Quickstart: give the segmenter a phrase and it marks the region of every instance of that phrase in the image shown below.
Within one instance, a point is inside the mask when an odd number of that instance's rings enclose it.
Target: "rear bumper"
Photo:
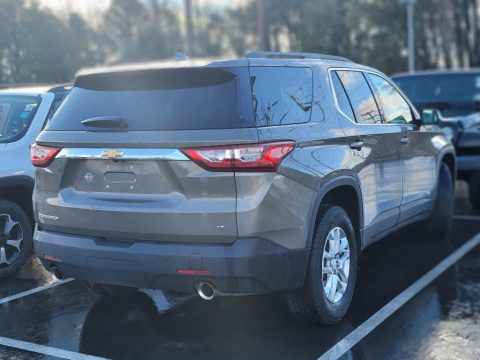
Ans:
[[[213,284],[221,294],[247,294],[299,288],[303,285],[309,257],[308,249],[290,250],[263,239],[239,239],[232,245],[160,243],[142,241],[130,243],[105,241],[97,238],[46,231],[37,228],[34,235],[35,252],[47,269],[58,266],[66,277],[95,282],[128,286],[186,292],[192,292],[198,282],[207,280]],[[209,275],[181,275],[176,272],[181,269],[210,271]],[[53,257],[58,260],[49,260]]]

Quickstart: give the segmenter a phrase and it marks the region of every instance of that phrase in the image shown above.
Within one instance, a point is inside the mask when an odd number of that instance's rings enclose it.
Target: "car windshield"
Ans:
[[[0,95],[0,143],[12,142],[17,140],[24,136],[28,129],[34,117],[40,101],[40,97],[36,96],[4,95]]]
[[[465,115],[479,110],[476,103],[480,102],[480,74],[466,73],[468,74],[446,74],[426,75],[408,76],[395,78],[394,80],[403,91],[419,108],[426,107],[435,107],[442,111],[443,116],[448,116]]]

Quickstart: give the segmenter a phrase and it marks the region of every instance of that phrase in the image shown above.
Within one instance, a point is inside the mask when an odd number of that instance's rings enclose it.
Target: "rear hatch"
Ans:
[[[92,235],[106,240],[133,241],[137,240],[229,243],[237,239],[235,178],[233,171],[208,171],[191,160],[182,149],[218,145],[258,143],[258,135],[253,123],[248,67],[233,68],[188,68],[145,70],[95,74],[79,76],[73,88],[37,140],[38,163],[34,201],[36,219],[40,228],[81,235]]]

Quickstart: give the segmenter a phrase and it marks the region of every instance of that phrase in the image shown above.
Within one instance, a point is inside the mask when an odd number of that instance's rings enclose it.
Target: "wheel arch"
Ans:
[[[449,168],[450,172],[452,176],[453,183],[455,183],[456,177],[457,176],[456,171],[457,171],[456,166],[456,162],[454,153],[450,151],[447,151],[442,154],[441,155],[439,165],[438,173],[439,175],[440,171],[441,164],[445,163]]]
[[[357,244],[358,258],[360,257],[362,246],[361,230],[363,227],[363,217],[362,194],[359,182],[354,176],[348,175],[344,175],[327,181],[320,189],[317,196],[314,209],[310,223],[307,244],[308,249],[312,247],[313,236],[319,220],[319,210],[323,204],[329,204],[341,206],[348,214],[354,226]],[[350,201],[353,195],[354,201]]]
[[[34,186],[34,181],[31,177],[23,175],[17,176],[12,176],[0,178],[0,199],[8,200],[13,202],[25,210],[29,217],[33,226],[33,212],[32,197]]]

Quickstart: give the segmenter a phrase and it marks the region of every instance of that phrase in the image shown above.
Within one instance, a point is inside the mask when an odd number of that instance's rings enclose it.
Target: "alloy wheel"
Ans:
[[[348,239],[344,230],[340,227],[335,227],[328,233],[323,252],[322,261],[322,279],[324,292],[328,300],[332,303],[338,303],[342,298],[347,288],[350,270],[350,249]]]
[[[0,214],[0,268],[9,266],[15,262],[21,252],[21,247],[23,239],[23,230],[21,224],[13,219],[9,214]]]

